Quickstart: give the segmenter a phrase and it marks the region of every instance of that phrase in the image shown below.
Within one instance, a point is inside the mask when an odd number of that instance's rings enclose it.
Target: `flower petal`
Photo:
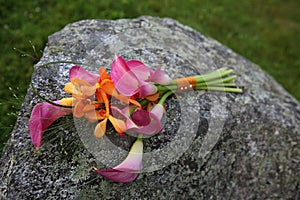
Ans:
[[[137,78],[133,72],[131,72],[129,68],[124,59],[120,56],[116,55],[111,67],[111,79],[114,81],[115,87],[120,93],[126,96],[131,96],[137,93],[138,91],[139,83]]]
[[[43,131],[42,114],[42,103],[35,105],[32,111],[31,116],[29,122],[29,127],[31,140],[34,146],[38,149],[40,148],[42,140],[42,133],[44,130]]]
[[[64,98],[60,100],[60,104],[66,106],[72,106],[73,104],[74,98],[72,97],[66,97],[68,98]]]
[[[131,119],[127,119],[126,122],[126,130],[130,132],[133,132],[131,131],[129,130],[135,130],[139,128],[140,127],[136,125]]]
[[[114,79],[115,87],[115,88],[122,94],[126,96],[132,96],[138,92],[139,90],[139,82],[136,78],[134,74],[130,71],[128,72],[126,72],[121,78],[116,81]]]
[[[149,81],[157,83],[163,85],[167,85],[171,83],[172,79],[159,68],[157,68],[155,72],[152,74],[151,75],[149,79],[147,80]]]
[[[31,140],[36,149],[39,149],[41,145],[43,131],[44,131],[55,121],[62,116],[70,114],[73,110],[70,108],[62,108],[45,102],[35,105],[32,111],[31,116],[29,120],[29,128]],[[60,103],[60,101],[55,101],[55,103]]]
[[[119,108],[115,106],[111,106],[112,115],[115,117],[116,117],[123,120],[124,121],[126,121],[126,126],[125,130],[131,129],[133,128],[137,128],[138,126],[133,122],[129,116],[129,114],[130,106],[128,106],[122,109],[119,109]]]
[[[77,118],[80,118],[84,116],[84,114],[83,110],[85,106],[86,105],[82,102],[84,101],[78,101],[73,103],[76,105],[74,105],[73,112],[73,116]]]
[[[69,78],[70,76],[70,80],[72,83],[72,78],[76,78],[81,79],[87,82],[92,85],[96,84],[98,80],[99,75],[98,74],[94,74],[87,71],[83,68],[79,66],[74,66],[70,69]]]
[[[101,80],[108,79],[110,79],[110,75],[109,75],[104,67],[100,67],[98,71],[98,72],[100,76]]]
[[[161,120],[151,113],[150,114],[151,120],[149,124],[146,126],[130,129],[137,133],[139,133],[145,135],[151,136],[155,134],[160,133],[163,127],[162,128]]]
[[[149,112],[148,112],[144,110],[136,110],[136,111],[132,113],[131,118],[136,125],[139,126],[145,126],[149,124],[151,120],[150,117]]]
[[[82,93],[79,91],[78,90],[75,85],[71,82],[69,82],[65,84],[64,88],[65,92],[69,93],[70,94],[78,94]]]
[[[161,120],[165,111],[164,106],[160,104],[157,104],[152,107],[154,108],[152,108],[150,113],[151,113],[157,117],[157,118]]]
[[[122,133],[126,131],[126,125],[124,121],[116,118],[110,115],[109,118],[110,121],[115,129],[118,133]]]
[[[99,122],[95,128],[94,133],[95,137],[100,138],[106,133],[106,130],[107,118],[104,119],[100,122]]]
[[[112,63],[111,68],[111,77],[112,79],[115,83],[119,81],[123,76],[125,74],[130,70],[126,63],[124,59],[120,56],[115,55],[115,57]]]
[[[101,89],[107,94],[111,96],[114,95],[112,94],[117,92],[114,86],[114,82],[113,81],[109,79],[106,79],[102,81],[101,81],[99,90],[100,89]]]
[[[92,122],[97,122],[98,120],[102,120],[106,117],[105,116],[106,111],[104,110],[95,110],[95,106],[93,105],[86,105],[84,109],[84,116],[88,121],[94,123]],[[93,107],[93,109],[89,109],[86,107]]]
[[[136,133],[139,133],[144,135],[151,136],[155,134],[160,133],[163,127],[161,121],[164,111],[164,107],[160,104],[156,104],[149,113],[150,118],[151,120],[149,124],[145,126],[137,126],[133,121],[129,120],[127,120],[127,129],[128,131],[132,131]]]
[[[81,90],[84,95],[89,96],[93,96],[94,95],[96,91],[96,87],[92,86],[81,86]]]
[[[120,164],[112,169],[108,169],[96,170],[96,172],[100,175],[105,176],[104,177],[116,182],[130,182],[134,180],[138,176],[138,172],[142,169],[142,164],[143,146],[142,139],[138,138],[133,145],[128,155],[124,161]]]
[[[143,143],[141,138],[137,138],[130,150],[128,155],[124,161],[120,164],[117,166],[113,168],[115,169],[122,170],[122,171],[126,170],[128,172],[135,172],[135,173],[139,172],[142,168],[142,164],[143,148]]]
[[[160,95],[160,94],[161,93],[157,92],[151,95],[145,96],[146,99],[153,102],[158,100],[158,99]]]
[[[141,98],[151,95],[155,94],[157,91],[157,87],[154,85],[150,83],[146,82],[140,82],[139,93],[139,97]]]
[[[111,115],[116,118],[123,120],[123,121],[129,118],[129,108],[128,106],[122,109],[119,108],[115,106],[111,105],[110,107],[111,111]]]
[[[144,63],[138,60],[128,60],[126,63],[128,66],[130,70],[131,71],[135,74],[138,79],[144,81],[148,79],[149,78],[152,71],[152,70],[147,67]]]
[[[101,170],[96,170],[96,174],[97,173],[102,176],[115,182],[121,182],[125,183],[127,182],[131,182],[136,179],[136,178],[138,175],[137,173],[133,173],[122,171],[115,169],[103,169]]]

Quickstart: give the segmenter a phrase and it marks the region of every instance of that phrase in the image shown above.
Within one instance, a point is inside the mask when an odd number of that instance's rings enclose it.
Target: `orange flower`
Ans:
[[[134,97],[128,97],[119,93],[114,87],[114,83],[110,76],[106,71],[105,67],[100,67],[98,72],[99,74],[97,82],[88,81],[84,80],[83,81],[84,77],[72,77],[70,82],[65,85],[65,91],[72,94],[73,106],[74,104],[73,115],[78,118],[79,118],[84,116],[88,121],[93,122],[100,121],[95,128],[94,135],[99,138],[105,134],[106,130],[107,121],[109,120],[112,124],[117,132],[121,134],[126,131],[126,125],[124,121],[115,117],[110,114],[111,110],[110,104],[109,100],[110,100],[112,96],[120,101],[125,104],[133,104],[140,108],[142,106],[136,101]],[[93,99],[96,97],[96,100]]]
[[[103,120],[97,124],[96,128],[95,126],[94,134],[97,138],[101,138],[106,132],[107,119],[108,120],[112,123],[112,124],[116,131],[121,134],[122,133],[126,131],[126,125],[124,121],[120,119],[118,119],[114,117],[110,114],[110,107],[108,98],[106,93],[102,90],[100,90],[98,96],[101,95],[101,99],[102,99],[105,105],[105,114],[101,109],[99,113]]]
[[[72,81],[66,84],[64,88],[64,90],[68,93],[72,94],[73,100],[74,109],[73,110],[73,115],[78,118],[82,117],[85,115],[84,111],[85,107],[91,105],[93,101],[93,97],[95,93],[95,86],[93,86],[87,82],[81,79],[77,78],[72,78]]]

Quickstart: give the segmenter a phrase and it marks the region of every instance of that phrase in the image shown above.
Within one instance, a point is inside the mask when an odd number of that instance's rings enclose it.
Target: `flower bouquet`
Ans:
[[[50,101],[43,98],[46,102],[39,103],[33,108],[29,122],[30,138],[37,151],[41,147],[43,132],[55,121],[63,116],[71,114],[77,118],[85,118],[91,123],[97,123],[94,130],[94,134],[95,138],[101,138],[106,132],[106,128],[109,120],[117,133],[122,137],[126,134],[134,134],[137,138],[130,150],[128,155],[124,161],[115,167],[108,169],[98,169],[94,167],[96,173],[113,181],[118,182],[130,182],[135,180],[142,168],[143,145],[142,141],[143,137],[150,137],[161,132],[163,128],[161,120],[165,112],[165,101],[171,94],[185,92],[191,90],[211,90],[225,92],[241,93],[243,89],[237,88],[234,82],[236,78],[231,69],[222,68],[208,74],[198,75],[172,80],[169,76],[159,69],[153,70],[149,68],[142,62],[138,60],[130,60],[126,61],[120,56],[116,55],[112,63],[109,75],[104,67],[100,67],[97,74],[90,73],[80,66],[74,66],[69,70],[70,81],[64,87],[65,92],[69,94],[69,97],[54,101]]]

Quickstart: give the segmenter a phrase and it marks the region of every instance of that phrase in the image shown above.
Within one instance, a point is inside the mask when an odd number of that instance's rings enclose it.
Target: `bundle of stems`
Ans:
[[[173,93],[186,91],[187,90],[208,90],[225,92],[242,93],[243,91],[242,89],[237,87],[235,83],[235,78],[236,80],[237,76],[231,74],[235,71],[231,69],[222,68],[215,71],[206,74],[187,77],[176,79],[171,82],[171,84],[167,85],[157,85],[158,90],[160,94],[163,94],[169,91],[172,91]]]

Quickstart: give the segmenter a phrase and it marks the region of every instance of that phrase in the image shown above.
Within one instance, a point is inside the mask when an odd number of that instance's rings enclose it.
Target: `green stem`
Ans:
[[[196,87],[196,89],[201,90],[207,90],[218,91],[227,92],[242,93],[243,91],[242,89],[238,88],[227,87],[215,86],[199,86],[201,87]]]
[[[138,134],[137,140],[141,140],[142,142],[143,135],[142,134]]]
[[[169,91],[165,93],[161,98],[158,103],[159,104],[163,105],[166,99],[172,94],[173,94],[173,91]]]
[[[141,106],[147,105],[145,104],[147,103],[150,101],[146,99],[144,99],[140,102],[139,102]],[[129,112],[130,116],[137,108],[137,107],[135,104]]]
[[[166,99],[172,94],[174,93],[171,91],[169,91],[164,94],[163,95],[159,101],[158,104],[159,104],[163,105]],[[141,106],[147,105],[145,104],[149,102],[149,100],[145,99],[144,99],[140,102]],[[130,116],[137,108],[137,106],[134,105],[129,112]]]
[[[208,90],[221,91],[230,92],[241,93],[243,89],[236,88],[236,86],[234,82],[237,76],[236,75],[228,76],[234,72],[232,69],[227,70],[226,68],[221,68],[221,69],[202,75],[197,75],[193,77],[197,80],[196,88],[194,89],[199,90]],[[157,85],[158,91],[162,94],[167,93],[165,92],[171,91],[175,93],[178,89],[177,82],[178,81],[174,80],[170,84],[165,86],[159,85]]]
[[[231,70],[218,70],[207,74],[194,76],[197,81],[197,83],[206,82],[217,79],[221,79],[221,78],[230,74],[233,73],[233,70],[229,69]]]
[[[212,86],[216,85],[220,86],[224,85],[222,86],[230,86],[234,87],[235,85],[234,81],[236,78],[236,76],[232,76],[228,77],[220,79],[209,81],[207,82],[203,82],[197,83],[196,87],[207,86]]]
[[[174,84],[172,83],[169,85],[164,86],[166,85],[156,85],[157,88],[159,93],[162,94],[163,94],[169,91],[173,91],[174,92],[178,89],[177,84],[178,83]]]
[[[230,77],[222,78],[218,79],[205,82],[203,83],[209,85],[215,84],[228,83],[233,83],[237,76],[228,76]],[[198,81],[197,84],[198,86]]]
[[[92,65],[85,64],[80,62],[68,61],[52,61],[54,62],[50,62],[40,65],[38,65],[37,68],[39,68],[53,64],[73,64],[80,65],[91,66],[92,68]]]
[[[197,88],[205,86],[211,87],[213,86],[226,87],[236,87],[235,83],[210,83],[208,84],[204,83],[200,83],[202,84],[198,84],[196,87],[196,88],[199,87]]]

